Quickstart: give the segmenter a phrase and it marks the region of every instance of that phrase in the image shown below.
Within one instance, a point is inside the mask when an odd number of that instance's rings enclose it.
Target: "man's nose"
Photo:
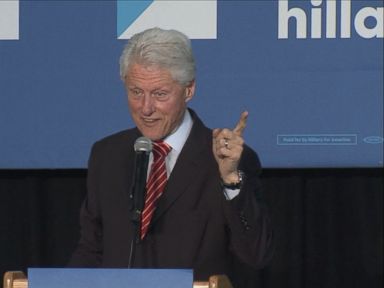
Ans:
[[[154,100],[153,97],[152,98],[150,94],[149,96],[148,94],[143,97],[142,109],[142,113],[145,115],[151,115],[155,110]]]

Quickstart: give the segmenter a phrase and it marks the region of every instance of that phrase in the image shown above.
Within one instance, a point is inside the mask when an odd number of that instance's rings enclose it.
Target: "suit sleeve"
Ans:
[[[98,164],[98,159],[101,155],[98,151],[98,144],[96,143],[92,148],[88,166],[87,187],[88,192],[81,208],[80,217],[80,239],[78,245],[75,250],[68,265],[70,267],[98,267],[101,265],[102,257],[102,224],[97,194],[98,170],[100,167]]]
[[[273,235],[270,220],[265,202],[263,200],[262,195],[260,177],[261,169],[260,162],[255,152],[245,145],[239,169],[245,173],[245,177],[243,185],[238,196],[231,200],[224,200],[224,213],[228,223],[230,238],[230,248],[233,254],[241,261],[257,269],[264,267],[271,259],[273,252],[273,247],[272,243]]]

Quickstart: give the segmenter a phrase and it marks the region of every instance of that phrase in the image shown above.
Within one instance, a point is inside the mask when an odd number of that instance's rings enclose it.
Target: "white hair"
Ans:
[[[163,69],[167,69],[171,74],[174,80],[185,86],[195,79],[195,64],[190,40],[187,36],[180,32],[175,30],[165,30],[158,28],[151,28],[135,35],[130,39],[124,49],[120,58],[120,75],[123,81],[124,80],[129,69],[132,64],[138,64],[148,66],[154,65]]]

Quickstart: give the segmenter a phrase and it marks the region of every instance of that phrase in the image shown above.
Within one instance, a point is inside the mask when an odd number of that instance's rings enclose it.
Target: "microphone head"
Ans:
[[[135,152],[143,152],[150,153],[152,150],[152,141],[146,137],[140,137],[135,141],[134,148]]]

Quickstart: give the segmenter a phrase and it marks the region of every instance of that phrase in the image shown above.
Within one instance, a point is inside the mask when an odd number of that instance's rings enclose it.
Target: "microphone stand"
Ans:
[[[129,257],[128,268],[132,268],[135,258],[136,244],[140,243],[141,233],[141,226],[142,212],[144,208],[146,189],[146,182],[148,165],[149,159],[149,155],[150,151],[136,151],[135,168],[135,172],[133,184],[131,191],[130,197],[133,201],[133,207],[131,215],[131,219],[133,223],[134,230],[134,234],[131,241],[130,253]]]

